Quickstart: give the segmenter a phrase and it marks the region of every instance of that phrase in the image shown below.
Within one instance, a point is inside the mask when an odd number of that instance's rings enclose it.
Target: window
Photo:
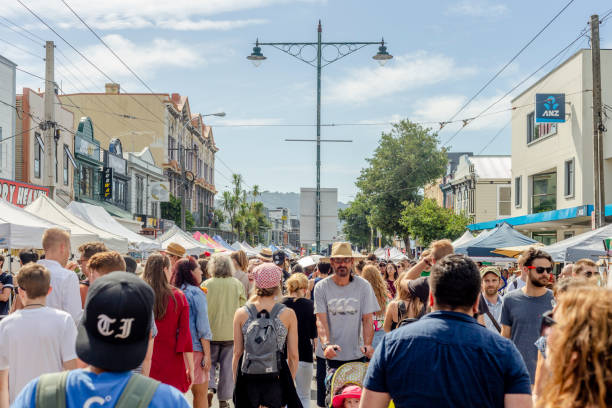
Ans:
[[[532,238],[537,241],[543,244],[544,245],[549,245],[553,244],[557,242],[557,235],[555,231],[545,231],[541,232],[533,232],[532,234]]]
[[[574,191],[575,183],[575,164],[574,159],[565,161],[564,167],[564,193],[565,197],[573,197],[575,193]]]
[[[144,214],[143,208],[144,186],[144,181],[143,177],[139,176],[136,176],[136,214]]]
[[[119,206],[125,208],[126,200],[126,189],[127,185],[124,181],[117,179],[113,179],[113,201]]]
[[[551,136],[557,133],[557,124],[553,123],[535,123],[535,114],[536,113],[532,112],[527,115],[527,142],[528,144],[539,139]]]
[[[520,176],[515,178],[515,207],[519,208],[521,207],[522,199],[522,176]]]
[[[498,218],[502,217],[506,217],[511,215],[511,186],[498,186],[498,207],[497,214]]]
[[[93,169],[84,165],[80,165],[79,174],[80,174],[79,181],[79,191],[81,195],[92,198],[93,190],[92,192],[93,180]]]
[[[69,183],[69,164],[70,166],[69,159],[67,152],[69,146],[64,144],[63,153],[63,184],[67,186]]]
[[[532,213],[536,213],[554,210],[556,209],[556,186],[557,182],[556,177],[556,172],[551,173],[541,174],[532,176]]]
[[[565,231],[563,235],[564,239],[572,238],[575,234],[574,231]]]
[[[532,112],[527,115],[527,143],[531,143],[533,141],[537,139],[535,124],[535,114],[536,113]]]
[[[175,159],[175,140],[173,137],[169,136],[168,137],[168,155],[169,161]]]
[[[40,144],[39,145],[39,140],[41,136],[40,133],[36,132],[35,134],[34,153],[34,175],[37,179],[41,177],[41,168],[42,148]]]

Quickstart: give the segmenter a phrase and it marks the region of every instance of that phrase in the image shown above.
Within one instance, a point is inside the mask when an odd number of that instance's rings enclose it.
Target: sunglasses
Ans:
[[[527,266],[528,269],[535,269],[538,274],[546,273],[551,274],[553,270],[553,266],[544,268],[546,267],[537,266],[539,267],[533,266]]]
[[[541,328],[540,332],[541,336],[548,336],[553,325],[557,324],[557,323],[553,318],[553,310],[552,310],[545,312],[542,316],[541,324]]]

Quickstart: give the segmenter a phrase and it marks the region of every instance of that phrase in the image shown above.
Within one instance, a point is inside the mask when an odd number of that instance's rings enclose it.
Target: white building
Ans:
[[[338,234],[338,206],[337,201],[338,192],[336,188],[320,188],[320,234],[321,250],[333,243]],[[300,188],[300,240],[303,247],[310,247],[316,243],[316,188]]]
[[[583,49],[570,57],[518,96],[512,102],[512,217],[505,220],[520,231],[546,244],[553,243],[591,229],[591,215],[593,208],[593,110],[591,50]],[[536,94],[565,94],[565,123],[535,123],[534,112]],[[608,106],[612,106],[612,50],[601,50],[602,101]],[[604,170],[606,203],[612,203],[612,143],[609,130],[604,135]],[[470,227],[475,230],[493,227],[492,223],[480,223]],[[612,215],[612,206],[608,205],[606,215]],[[607,122],[608,129],[612,128],[612,122]],[[608,117],[612,114],[608,108]]]
[[[15,176],[15,138],[11,136],[15,135],[16,123],[16,86],[16,64],[5,58],[0,55],[0,101],[5,103],[0,103],[0,141],[0,178],[14,180]]]

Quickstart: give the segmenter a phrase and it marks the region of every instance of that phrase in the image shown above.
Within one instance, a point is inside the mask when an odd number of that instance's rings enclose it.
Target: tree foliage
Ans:
[[[161,218],[166,219],[173,220],[177,226],[181,226],[181,200],[170,193],[170,200],[167,202],[163,202],[160,204],[161,210]],[[185,213],[185,227],[187,231],[191,230],[194,226],[195,222],[193,217],[190,211],[186,210]]]
[[[344,221],[343,232],[346,236],[347,240],[354,244],[363,248],[369,247],[371,236],[371,229],[368,220],[370,213],[370,208],[364,197],[361,195],[357,195],[356,199],[350,203],[349,207],[343,210],[339,210],[338,215],[340,220]]]
[[[432,199],[425,199],[418,205],[408,202],[403,203],[404,207],[399,221],[410,235],[414,238],[418,239],[422,245],[427,246],[434,240],[447,238],[453,240],[461,236],[470,222],[469,218],[462,214],[455,214],[452,210],[441,207]]]
[[[372,158],[367,159],[369,167],[362,169],[356,184],[370,204],[372,225],[388,235],[397,235],[403,238],[406,243],[406,248],[409,249],[409,232],[400,220],[400,215],[404,207],[402,203],[418,203],[421,198],[419,191],[426,185],[441,177],[444,173],[447,165],[447,158],[445,149],[437,149],[438,139],[437,133],[407,120],[403,120],[393,126],[390,132],[383,132],[379,144]]]

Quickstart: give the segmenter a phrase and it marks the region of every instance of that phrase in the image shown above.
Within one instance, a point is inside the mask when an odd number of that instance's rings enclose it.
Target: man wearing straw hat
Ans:
[[[175,263],[179,260],[185,256],[186,251],[184,247],[174,242],[171,242],[163,252],[169,256],[171,263],[171,271],[173,268]]]
[[[347,362],[356,361],[362,361],[366,358],[371,358],[373,352],[372,343],[374,333],[373,322],[373,313],[380,310],[371,285],[364,279],[353,274],[353,254],[349,242],[335,242],[332,247],[330,262],[334,274],[320,281],[315,288],[314,294],[318,333],[321,350],[327,360],[327,367],[335,369]],[[318,402],[321,407],[319,396],[324,395],[324,390],[318,390]]]

